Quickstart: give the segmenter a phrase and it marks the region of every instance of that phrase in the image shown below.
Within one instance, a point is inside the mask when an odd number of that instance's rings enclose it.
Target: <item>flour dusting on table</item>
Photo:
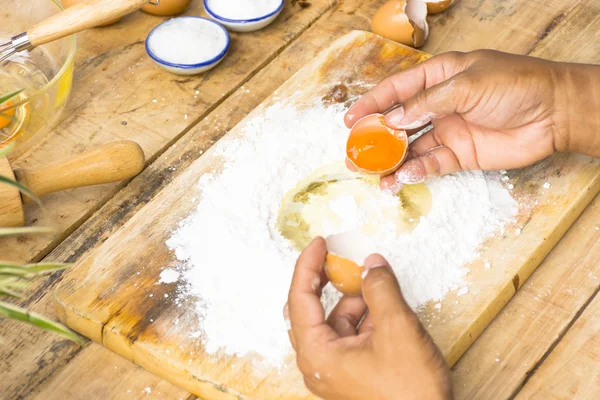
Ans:
[[[275,227],[281,202],[285,194],[299,181],[321,166],[336,161],[343,161],[348,130],[343,123],[344,107],[340,105],[323,106],[320,102],[302,111],[281,102],[272,106],[256,117],[246,122],[242,139],[225,138],[216,144],[216,152],[226,161],[220,172],[202,175],[198,184],[201,195],[197,210],[183,222],[166,243],[185,264],[182,274],[189,294],[198,297],[197,310],[201,317],[200,333],[208,353],[222,352],[232,355],[258,355],[266,365],[280,366],[291,351],[286,326],[282,313],[298,252]],[[516,204],[495,174],[464,172],[427,182],[433,198],[431,211],[410,234],[399,234],[384,225],[376,236],[377,247],[372,250],[387,257],[399,278],[404,294],[411,307],[417,309],[430,301],[441,301],[449,291],[456,290],[466,293],[466,265],[475,260],[483,241],[495,233],[499,233],[516,212]],[[323,302],[328,310],[340,296],[328,286],[324,292]],[[336,209],[337,214],[346,212],[356,215],[359,211],[345,205]],[[384,193],[391,201],[395,201],[395,196]],[[363,218],[353,218],[359,223],[364,223]],[[341,204],[333,200],[332,207]]]

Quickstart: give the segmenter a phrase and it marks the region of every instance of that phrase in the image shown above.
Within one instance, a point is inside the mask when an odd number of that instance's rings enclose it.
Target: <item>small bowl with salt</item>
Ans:
[[[282,10],[284,5],[284,0],[256,0],[252,1],[244,0],[204,0],[204,7],[209,16],[223,25],[230,30],[241,32],[249,32],[258,30],[265,27],[275,20]]]
[[[145,43],[146,51],[155,63],[170,72],[182,75],[191,75],[206,71],[220,63],[227,53],[230,45],[230,38],[226,29],[218,23],[206,18],[190,16],[172,18],[160,24],[149,33]]]

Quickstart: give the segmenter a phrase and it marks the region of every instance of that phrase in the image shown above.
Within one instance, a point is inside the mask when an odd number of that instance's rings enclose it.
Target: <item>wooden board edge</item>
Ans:
[[[533,273],[573,224],[600,191],[600,169],[598,169],[596,176],[572,203],[570,207],[564,210],[560,221],[545,239],[539,243],[521,269],[502,289],[494,302],[490,303],[474,320],[473,324],[466,328],[445,356],[448,365],[451,369],[473,343],[483,332],[491,322],[500,312],[524,283]]]

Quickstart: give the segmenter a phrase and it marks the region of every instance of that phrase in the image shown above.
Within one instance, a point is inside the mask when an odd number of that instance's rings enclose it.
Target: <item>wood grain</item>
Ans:
[[[533,376],[518,394],[515,399],[530,399],[534,398],[543,399],[588,399],[597,398],[600,391],[600,334],[600,297],[597,293],[600,288],[597,284],[597,289],[591,302],[580,317],[576,320],[567,333],[535,372]],[[598,282],[599,275],[591,275],[592,280]],[[600,242],[600,231],[596,236],[596,243]]]
[[[580,310],[600,288],[600,231],[596,230],[600,220],[600,195],[586,210],[530,278],[453,368],[452,375],[456,399],[507,399],[513,396],[530,376],[536,377],[535,368],[561,339]]]
[[[98,345],[92,344],[81,354],[69,363],[69,368],[63,368],[38,392],[33,397],[46,400],[115,399],[133,399],[137,398],[152,399],[186,400],[190,396],[187,392],[157,377],[118,355],[105,349]]]

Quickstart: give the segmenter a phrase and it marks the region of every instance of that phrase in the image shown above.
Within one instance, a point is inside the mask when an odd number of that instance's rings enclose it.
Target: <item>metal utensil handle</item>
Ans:
[[[99,25],[134,11],[142,7],[149,0],[88,0],[77,4],[45,20],[31,28],[27,31],[27,35],[32,46],[35,47],[61,38]]]

